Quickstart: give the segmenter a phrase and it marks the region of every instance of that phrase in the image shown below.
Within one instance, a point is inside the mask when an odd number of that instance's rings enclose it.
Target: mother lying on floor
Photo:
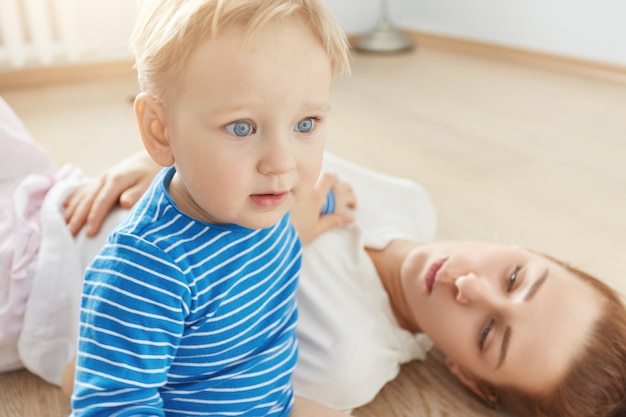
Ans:
[[[397,375],[401,363],[423,358],[431,345],[425,334],[446,354],[450,370],[470,389],[486,402],[492,404],[501,401],[524,416],[608,416],[624,414],[624,377],[626,373],[626,311],[614,291],[590,276],[550,258],[521,248],[480,242],[428,242],[434,238],[435,213],[426,193],[416,184],[368,171],[331,155],[326,155],[325,170],[336,173],[351,185],[358,199],[355,224],[323,233],[305,246],[298,298],[300,355],[293,382],[297,393],[335,408],[346,410],[368,403],[385,384]],[[302,219],[294,211],[294,221],[299,230],[321,218]],[[112,185],[105,195],[113,202],[125,188]],[[91,202],[100,185],[94,185],[80,201]],[[321,206],[307,212],[319,213]]]
[[[434,238],[436,221],[433,206],[425,192],[415,183],[374,173],[327,154],[324,168],[350,184],[358,200],[354,223],[322,233],[305,247],[298,298],[300,355],[293,381],[297,394],[338,409],[349,410],[368,403],[385,384],[397,375],[401,364],[416,359],[424,359],[433,342],[445,354],[451,371],[471,390],[488,403],[503,403],[523,416],[626,417],[626,311],[620,297],[602,282],[551,258],[522,248],[479,242],[430,242]],[[19,361],[36,374],[59,385],[64,367],[74,356],[82,270],[101,245],[107,233],[125,214],[125,209],[114,208],[94,237],[87,238],[83,230],[74,238],[64,225],[67,219],[75,230],[83,224],[85,212],[96,213],[91,232],[97,232],[104,212],[129,188],[123,199],[128,206],[134,202],[132,191],[141,190],[155,172],[142,157],[134,157],[73,195],[64,218],[64,201],[84,180],[78,175],[59,174],[50,166],[37,168],[48,156],[33,144],[25,154],[35,162],[29,174],[40,175],[46,167],[49,186],[36,188],[45,197],[33,211],[41,210],[42,231],[37,257],[31,257],[33,278],[9,283],[29,293],[19,339]],[[321,219],[310,220],[295,213],[293,218],[308,226]],[[0,162],[21,160],[7,152],[3,152]],[[21,171],[27,185],[32,192],[33,177]],[[3,144],[2,148],[9,151],[22,148]],[[342,202],[342,188],[336,188],[338,202]]]

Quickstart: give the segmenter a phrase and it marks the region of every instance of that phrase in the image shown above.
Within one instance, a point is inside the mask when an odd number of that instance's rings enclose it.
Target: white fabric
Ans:
[[[364,247],[383,248],[393,239],[402,237],[425,241],[434,240],[436,220],[435,210],[428,196],[418,184],[410,181],[380,174],[355,165],[328,154],[325,159],[325,170],[338,173],[340,179],[348,181],[355,191],[358,206],[355,224],[323,234],[304,249],[302,276],[298,291],[299,313],[298,334],[300,342],[300,356],[293,379],[296,393],[321,402],[328,406],[347,411],[370,402],[386,383],[396,377],[402,364],[415,359],[424,360],[433,343],[424,335],[414,335],[399,327],[392,313],[387,294]]]
[[[60,385],[63,370],[76,351],[79,306],[83,275],[87,266],[103,245],[108,233],[126,214],[125,210],[117,209],[106,219],[101,232],[95,238],[87,238],[82,230],[76,238],[69,233],[62,214],[62,204],[75,188],[87,180],[80,178],[74,178],[59,182],[51,189],[43,203],[41,211],[41,243],[33,281],[18,345],[19,355],[25,367],[50,383]]]
[[[58,169],[47,152],[35,141],[17,116],[4,100],[0,99],[0,372],[26,367],[50,382],[59,384],[68,357],[73,355],[76,338],[77,307],[84,268],[103,243],[105,232],[97,239],[87,239],[83,236],[75,240],[68,231],[62,215],[62,203],[77,185],[85,181],[80,170],[70,164]],[[109,230],[121,218],[113,216],[108,220],[104,230]]]
[[[32,265],[39,247],[40,235],[38,216],[41,202],[55,180],[56,167],[51,159],[43,149],[33,141],[30,135],[17,116],[7,104],[0,97],[0,372],[20,368],[21,364],[16,346],[23,319],[25,304],[30,292],[30,286],[34,272]]]

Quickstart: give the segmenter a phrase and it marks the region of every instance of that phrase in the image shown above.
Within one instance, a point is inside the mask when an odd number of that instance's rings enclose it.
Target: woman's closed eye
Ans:
[[[257,132],[251,122],[245,121],[236,121],[225,126],[226,131],[231,134],[238,137],[245,137]]]

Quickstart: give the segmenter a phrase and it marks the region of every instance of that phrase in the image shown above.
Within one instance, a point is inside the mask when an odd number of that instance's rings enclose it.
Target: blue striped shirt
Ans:
[[[72,403],[74,416],[241,416],[288,416],[294,401],[290,379],[297,357],[295,292],[301,261],[301,244],[287,214],[276,226],[255,231],[235,225],[214,225],[198,221],[179,211],[166,190],[175,170],[168,168],[163,170],[123,224],[110,236],[108,242],[86,271],[81,304],[79,346],[75,388]]]

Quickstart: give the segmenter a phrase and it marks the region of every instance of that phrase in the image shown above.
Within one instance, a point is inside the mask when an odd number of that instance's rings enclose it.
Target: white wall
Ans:
[[[426,31],[463,37],[563,55],[622,65],[626,66],[626,1],[622,0],[461,0],[439,0],[433,1],[415,0],[415,12],[400,20],[403,25]],[[401,0],[405,3],[411,3],[410,0]]]
[[[391,21],[400,27],[529,49],[626,66],[626,0],[388,0]],[[83,48],[80,62],[89,63],[129,58],[127,42],[134,22],[137,0],[73,0],[78,8],[80,38]],[[379,18],[381,0],[326,0],[348,35],[362,33],[374,27]],[[0,61],[0,71],[8,69]]]
[[[83,56],[84,61],[98,61],[119,60],[130,57],[128,42],[135,20],[137,8],[135,0],[74,0],[77,7],[78,25],[78,30],[81,35],[81,42],[84,49]]]
[[[390,18],[397,26],[422,31],[499,44],[602,62],[626,66],[626,0],[388,0]],[[362,32],[374,27],[381,0],[327,0],[347,33]]]

